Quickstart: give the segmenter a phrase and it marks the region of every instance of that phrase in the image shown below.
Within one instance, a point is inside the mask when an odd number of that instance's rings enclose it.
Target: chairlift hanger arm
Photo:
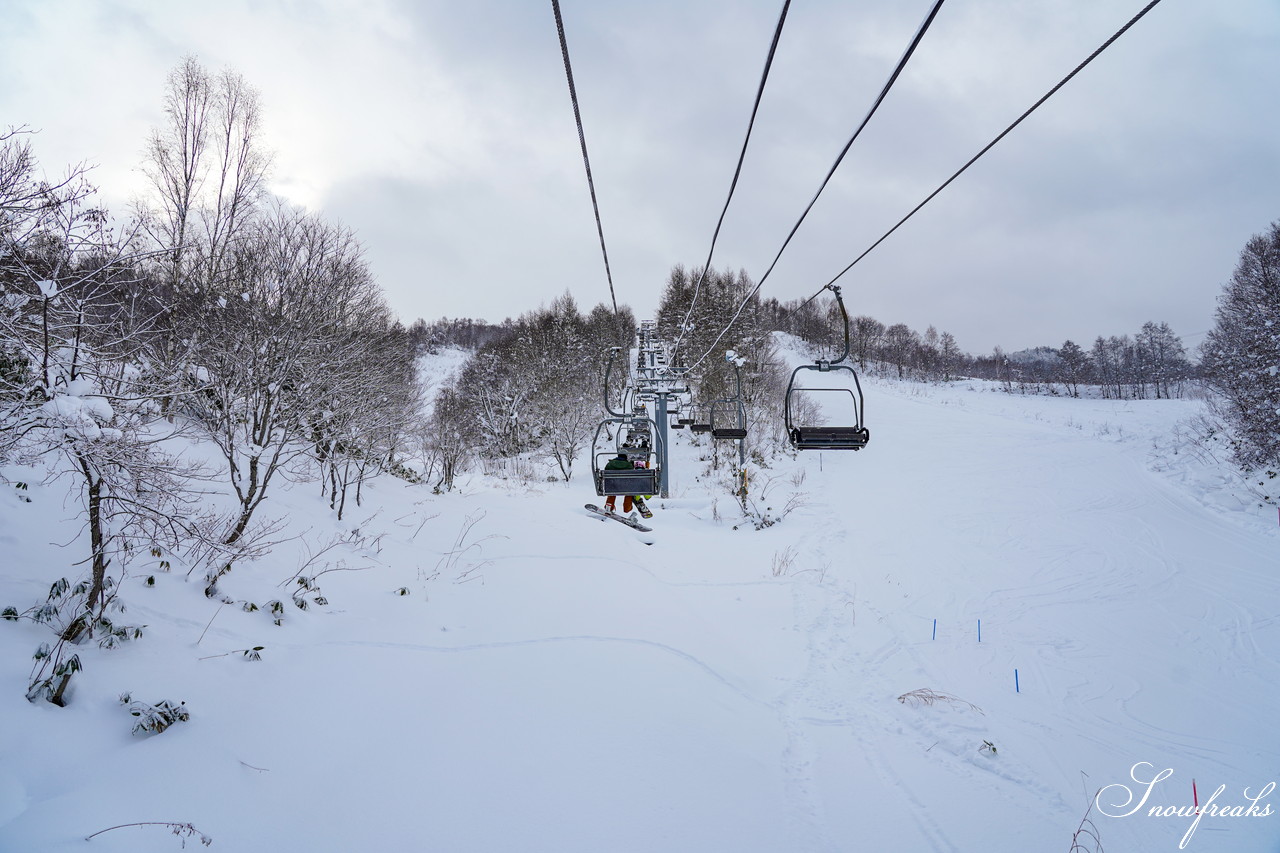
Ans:
[[[840,311],[843,323],[843,335],[844,347],[843,352],[840,357],[829,363],[834,364],[838,364],[846,360],[850,353],[850,323],[846,308],[843,302],[840,286],[829,283],[823,289],[830,289],[833,293]]]
[[[620,347],[611,347],[606,369],[604,381],[603,398],[605,409],[612,417],[625,417],[624,413],[616,411],[612,408],[609,398],[609,393],[611,374],[615,357],[621,349]]]

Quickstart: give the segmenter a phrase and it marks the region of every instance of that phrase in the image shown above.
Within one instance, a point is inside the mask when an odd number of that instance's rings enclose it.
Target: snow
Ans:
[[[77,380],[71,383],[65,394],[57,394],[40,406],[41,414],[50,421],[60,425],[66,435],[90,440],[103,439],[119,439],[120,431],[112,429],[103,429],[101,425],[109,423],[116,417],[113,408],[105,398],[98,396],[82,396],[92,388],[91,384]]]
[[[793,497],[802,503],[779,523],[757,532],[706,469],[707,440],[678,434],[672,466],[673,498],[655,499],[652,535],[594,518],[580,508],[594,498],[584,472],[571,485],[490,481],[473,474],[455,493],[436,495],[387,477],[367,486],[365,505],[340,524],[308,483],[272,492],[274,517],[288,517],[285,542],[257,564],[238,565],[218,586],[235,601],[285,601],[280,627],[265,610],[247,612],[202,596],[200,579],[142,557],[122,585],[129,608],[116,622],[147,625],[142,638],[112,651],[78,647],[84,662],[65,709],[24,700],[31,652],[51,637],[48,627],[0,621],[0,850],[81,851],[91,833],[137,821],[191,822],[217,849],[243,851],[1065,851],[1098,789],[1125,784],[1138,801],[1143,781],[1173,769],[1129,817],[1089,814],[1107,850],[1177,851],[1193,817],[1148,817],[1147,806],[1190,806],[1194,778],[1202,805],[1220,784],[1216,805],[1247,806],[1280,770],[1275,708],[1280,683],[1280,594],[1275,509],[1238,496],[1223,466],[1178,444],[1177,425],[1202,405],[1191,401],[1082,400],[992,392],[979,382],[939,387],[864,378],[872,443],[860,453],[807,453],[752,477],[753,497],[777,512]],[[11,467],[3,472],[28,489],[0,488],[0,606],[42,602],[50,582],[77,576],[83,541],[69,547],[81,524],[63,484]],[[1280,837],[1280,800],[1268,793],[1267,815],[1204,817],[1185,848],[1204,851],[1274,850]],[[185,701],[192,718],[158,735],[130,734],[134,719],[117,699]],[[180,849],[163,826],[121,828],[93,838],[94,851]],[[327,603],[295,608],[295,573],[314,575]],[[1123,814],[1123,789],[1108,789],[1102,810]],[[959,700],[898,701],[925,687]]]
[[[428,415],[436,394],[445,386],[456,379],[472,356],[471,351],[460,347],[447,346],[440,348],[438,352],[421,356],[418,360],[417,367],[418,380],[427,399]]]

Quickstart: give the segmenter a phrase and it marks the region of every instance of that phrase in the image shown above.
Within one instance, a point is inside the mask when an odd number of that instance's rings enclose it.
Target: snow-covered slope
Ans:
[[[1280,598],[1274,509],[1224,499],[1201,461],[1176,453],[1170,432],[1198,404],[1031,398],[870,380],[866,386],[871,443],[865,451],[784,457],[752,480],[759,508],[801,504],[776,525],[756,531],[706,473],[705,450],[681,433],[672,464],[673,498],[658,501],[649,536],[585,514],[580,505],[594,499],[581,461],[573,484],[494,485],[475,477],[451,495],[381,479],[341,525],[306,483],[269,501],[296,536],[257,564],[235,567],[221,590],[238,601],[286,601],[284,621],[206,599],[194,579],[139,566],[125,582],[126,620],[147,626],[144,638],[109,652],[87,646],[68,708],[24,700],[31,653],[50,631],[28,622],[0,624],[0,850],[86,850],[85,835],[113,826],[148,821],[190,822],[224,851],[994,851],[1065,850],[1100,787],[1124,785],[1103,792],[1102,810],[1124,815],[1147,791],[1135,781],[1172,769],[1131,817],[1089,813],[1106,850],[1176,851],[1194,817],[1148,817],[1149,808],[1201,803],[1247,807],[1280,770],[1275,711],[1280,671]],[[27,504],[12,487],[0,488],[0,605],[35,603],[78,557],[74,505],[54,486],[31,485]],[[1204,816],[1187,850],[1276,850],[1280,799],[1268,790],[1251,816]],[[119,693],[138,699],[185,701],[192,717],[156,736],[136,737]],[[95,851],[178,850],[165,826],[117,828],[88,842]],[[318,575],[325,602],[301,611],[288,602],[294,573]],[[263,646],[256,663],[240,652]]]

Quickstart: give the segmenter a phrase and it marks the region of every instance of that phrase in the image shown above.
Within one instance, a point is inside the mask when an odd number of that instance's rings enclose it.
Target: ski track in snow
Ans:
[[[689,664],[715,682],[723,686],[748,703],[772,709],[773,704],[753,694],[694,655],[673,646],[644,638],[579,635],[575,636],[551,636],[503,642],[466,644],[453,646],[352,640],[320,643],[320,646],[356,648],[381,648],[443,654],[461,654],[519,648],[526,648],[562,644],[582,643],[628,645],[657,650]],[[283,649],[289,649],[290,645],[279,645]],[[295,650],[306,647],[294,646]]]

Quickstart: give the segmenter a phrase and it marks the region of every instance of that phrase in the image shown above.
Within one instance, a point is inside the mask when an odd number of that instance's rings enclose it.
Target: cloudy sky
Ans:
[[[549,0],[0,0],[0,124],[36,128],[35,150],[49,173],[86,160],[114,211],[143,189],[138,169],[148,129],[159,124],[165,75],[188,53],[212,70],[231,66],[260,91],[274,163],[272,190],[355,229],[392,306],[405,319],[469,316],[496,321],[548,302],[568,289],[583,308],[609,299]],[[1167,321],[1194,346],[1211,324],[1215,298],[1247,238],[1280,217],[1280,2],[1166,0],[925,209],[840,280],[852,312],[952,332],[968,352],[988,352],[1133,332],[1146,320]],[[671,265],[702,263],[725,196],[782,0],[561,0],[618,299],[651,316]],[[835,275],[1138,11],[1141,0],[948,0],[890,97],[853,148],[763,289],[782,300],[808,296]],[[713,262],[762,275],[931,6],[929,0],[797,0],[792,5],[739,184]]]

